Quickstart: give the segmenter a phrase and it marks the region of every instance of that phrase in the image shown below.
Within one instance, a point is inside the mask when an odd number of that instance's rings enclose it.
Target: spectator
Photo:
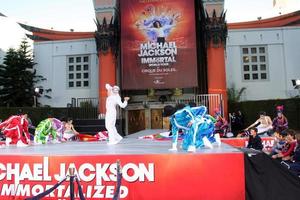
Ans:
[[[220,135],[221,137],[225,137],[227,133],[228,129],[228,123],[226,119],[224,118],[219,114],[217,114],[216,117],[215,129],[215,133],[221,134]]]
[[[254,128],[250,128],[250,134],[248,143],[247,148],[251,148],[257,150],[262,150],[263,148],[262,142],[260,137],[259,136],[257,132],[258,132],[257,128],[253,127]]]
[[[239,130],[243,130],[242,129],[244,126],[244,116],[240,110],[238,110],[236,114],[236,115],[238,122],[239,126]]]
[[[270,153],[271,156],[277,154],[281,152],[286,142],[285,139],[286,135],[283,131],[283,133],[275,132],[274,135],[274,144]]]
[[[283,115],[283,106],[277,106],[277,118],[276,116],[273,120],[272,126],[273,124],[273,131],[276,132],[281,132],[287,129],[288,129],[288,122],[287,118]]]
[[[293,156],[296,145],[295,137],[295,133],[294,130],[289,129],[285,131],[286,135],[285,139],[286,141],[286,143],[283,148],[281,152],[272,156],[273,159],[280,159],[284,161],[288,161],[291,160],[292,156]]]
[[[231,131],[233,132],[234,136],[237,136],[239,132],[243,129],[244,125],[244,117],[241,112],[242,111],[238,111],[236,112],[231,113],[233,114],[229,114],[231,123]]]
[[[229,128],[227,120],[221,116],[221,111],[217,108],[215,108],[214,111],[214,117],[216,122],[215,123],[215,129],[214,133],[217,134],[218,134],[222,137],[226,136],[228,129]]]
[[[290,170],[297,175],[299,175],[300,173],[300,134],[296,134],[295,139],[296,137],[297,145],[293,158],[293,163],[288,166],[290,166]]]

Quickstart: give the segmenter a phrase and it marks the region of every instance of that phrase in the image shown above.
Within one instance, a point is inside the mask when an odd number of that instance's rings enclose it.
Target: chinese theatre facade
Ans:
[[[31,26],[19,24],[25,29],[32,33],[26,35],[34,41],[34,52],[37,65],[37,73],[48,78],[43,87],[52,89],[52,100],[46,99],[40,99],[41,104],[59,107],[69,105],[78,107],[86,105],[97,106],[99,117],[103,117],[105,110],[106,89],[104,84],[119,85],[121,89],[121,96],[131,96],[130,103],[124,114],[126,121],[126,132],[129,133],[149,128],[158,129],[167,126],[163,123],[162,112],[165,105],[172,105],[193,101],[197,104],[206,105],[211,113],[217,109],[227,116],[227,101],[225,63],[225,45],[227,34],[227,26],[223,9],[224,1],[172,0],[124,0],[120,1],[110,0],[94,0],[94,5],[96,17],[95,24],[95,32],[65,32],[43,29]]]

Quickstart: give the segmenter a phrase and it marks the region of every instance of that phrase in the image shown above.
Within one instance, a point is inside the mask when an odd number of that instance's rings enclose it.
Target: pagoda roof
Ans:
[[[242,29],[269,28],[281,27],[290,26],[300,26],[300,11],[296,11],[296,12],[289,13],[284,15],[281,15],[276,17],[258,20],[245,22],[232,23],[228,23],[228,28],[229,30],[236,29]]]
[[[19,23],[20,26],[26,30],[32,33],[33,34],[26,34],[29,38],[35,41],[46,41],[65,40],[83,39],[86,38],[94,38],[94,32],[75,32],[69,31],[71,32],[63,31],[57,31],[46,29],[44,29]]]
[[[232,23],[228,23],[228,30],[243,29],[247,29],[270,28],[280,27],[293,26],[300,26],[300,11],[290,13],[271,18],[252,21]],[[86,32],[58,31],[40,28],[19,23],[20,26],[33,34],[26,34],[29,38],[35,41],[46,41],[67,40],[72,40],[90,38],[94,38],[94,32]]]

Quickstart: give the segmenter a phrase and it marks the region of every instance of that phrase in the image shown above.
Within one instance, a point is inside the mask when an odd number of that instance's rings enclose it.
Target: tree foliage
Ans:
[[[0,65],[0,106],[15,107],[32,106],[34,102],[33,98],[34,94],[34,86],[41,78],[40,76],[36,76],[36,72],[34,68],[35,62],[34,64],[32,53],[29,48],[28,42],[24,39],[21,43],[18,49],[10,48],[7,52],[2,65]]]
[[[233,84],[232,87],[227,89],[228,101],[230,103],[235,103],[239,102],[243,93],[246,89],[245,87],[238,89],[237,90]]]

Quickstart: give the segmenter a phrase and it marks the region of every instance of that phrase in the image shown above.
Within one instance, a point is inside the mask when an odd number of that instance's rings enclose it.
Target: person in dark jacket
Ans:
[[[257,150],[262,150],[263,148],[262,142],[261,139],[257,133],[258,129],[257,131],[257,128],[253,127],[254,128],[250,128],[250,132],[249,141],[247,147],[247,148],[251,148]]]

